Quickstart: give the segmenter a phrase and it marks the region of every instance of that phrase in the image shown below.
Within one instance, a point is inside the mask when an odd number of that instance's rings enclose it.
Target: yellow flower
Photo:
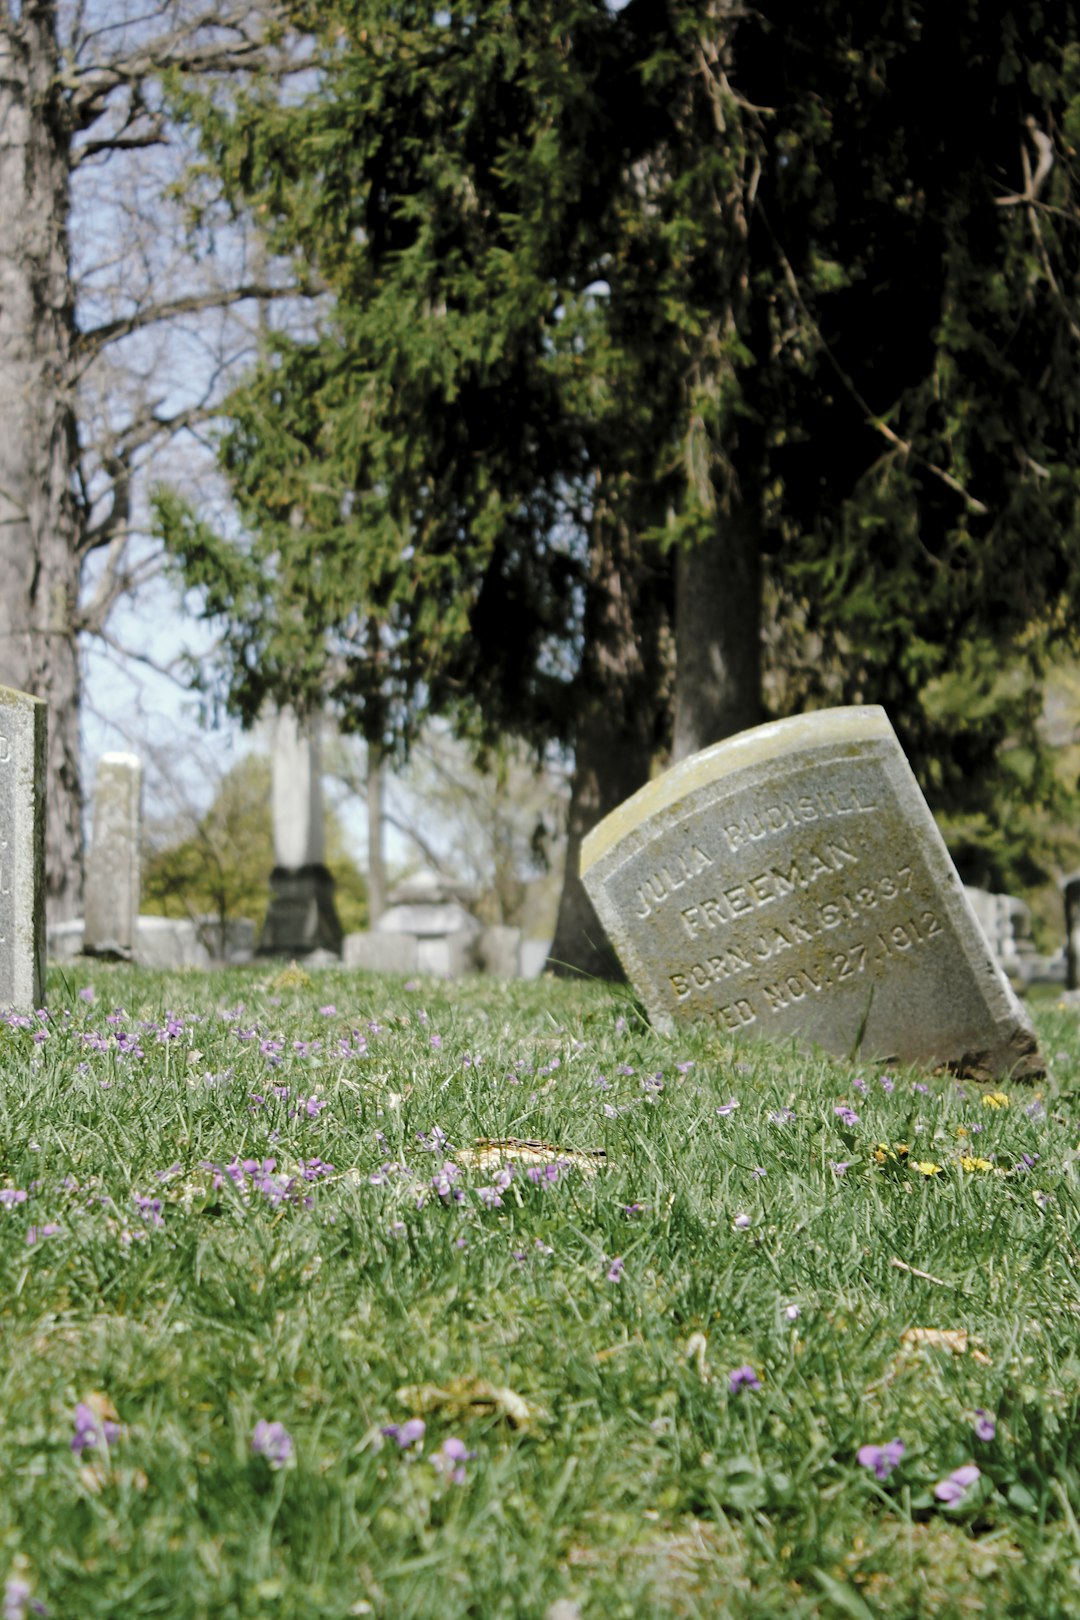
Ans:
[[[969,1133],[968,1128],[962,1125],[956,1127],[955,1133],[958,1139],[964,1139],[968,1137]]]
[[[932,1161],[915,1161],[914,1168],[921,1174],[926,1177],[933,1177],[941,1172],[942,1166]]]
[[[993,1170],[992,1162],[984,1158],[965,1155],[959,1160],[964,1171],[969,1172],[979,1171],[983,1172]]]
[[[997,1109],[1010,1107],[1008,1095],[1000,1091],[986,1094],[981,1098],[982,1106]]]
[[[908,1144],[904,1143],[896,1143],[894,1149],[895,1155],[901,1159],[905,1158],[909,1155],[910,1151]]]
[[[875,1148],[873,1156],[875,1162],[879,1165],[883,1165],[891,1158],[896,1157],[886,1143],[879,1143]]]

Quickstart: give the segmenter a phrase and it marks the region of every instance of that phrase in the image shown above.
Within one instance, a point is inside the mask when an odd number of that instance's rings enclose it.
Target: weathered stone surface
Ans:
[[[440,938],[455,933],[468,932],[479,933],[481,926],[480,922],[458,902],[427,904],[413,902],[393,906],[380,916],[375,925],[375,931],[382,933],[408,933],[421,938]]]
[[[83,950],[87,954],[133,961],[140,892],[141,796],[141,763],[135,754],[116,752],[103,754],[98,762],[94,794],[93,833],[88,862],[85,899]]]
[[[418,941],[414,935],[356,932],[345,936],[343,951],[344,965],[349,968],[380,972],[408,974],[418,971]]]
[[[44,702],[13,689],[0,687],[0,1007],[26,1011],[43,1006],[45,949],[44,862],[46,738],[47,711]]]
[[[663,1029],[700,1021],[730,1032],[777,1038],[795,1036],[839,1054],[951,1067],[980,1078],[1029,1077],[1043,1070],[1031,1024],[989,949],[935,823],[882,708],[856,707],[826,711],[757,727],[690,757],[634,795],[590,833],[582,850],[582,876],[595,908],[652,1020]]]
[[[456,978],[478,971],[477,950],[479,924],[471,928],[434,937],[418,937],[417,969],[420,973],[443,978]]]
[[[512,980],[521,976],[521,928],[507,925],[492,925],[483,929],[478,939],[476,952],[478,969],[483,974],[502,980]]]
[[[189,919],[175,919],[149,915],[137,917],[135,935],[135,959],[139,966],[158,971],[173,971],[186,968],[207,968],[210,964],[210,953],[200,938],[195,920]]]

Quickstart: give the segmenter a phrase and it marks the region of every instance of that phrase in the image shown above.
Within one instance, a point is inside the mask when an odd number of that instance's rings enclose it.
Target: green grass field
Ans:
[[[104,967],[51,976],[49,1017],[0,1022],[1,1576],[4,1617],[380,1617],[849,1616],[1080,1616],[1080,1045],[1076,1017],[1047,1007],[1037,1017],[1053,1074],[1041,1090],[1004,1086],[997,1094],[952,1080],[693,1036],[668,1041],[645,1026],[625,993],[601,986],[441,984],[264,969],[166,978]],[[539,1144],[510,1158],[481,1144],[511,1138]]]

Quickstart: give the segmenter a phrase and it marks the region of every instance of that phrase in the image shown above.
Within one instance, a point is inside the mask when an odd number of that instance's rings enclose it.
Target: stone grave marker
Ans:
[[[45,798],[47,708],[43,701],[15,690],[0,686],[0,1007],[26,1012],[44,1005],[45,927],[44,888]]]
[[[794,1036],[837,1054],[950,1067],[978,1078],[1032,1077],[1043,1070],[1034,1032],[1017,997],[994,960],[920,789],[882,708],[851,706],[755,727],[686,759],[634,795],[589,833],[582,850],[582,879],[613,945],[655,1025],[665,1030],[700,1021],[726,1031],[779,1038]]]
[[[99,758],[95,779],[92,838],[87,867],[83,953],[129,961],[134,960],[140,893],[141,815],[141,762],[135,754],[110,751]]]
[[[258,955],[310,957],[322,951],[341,957],[342,931],[335,907],[333,878],[325,864],[325,837],[318,721],[317,716],[303,720],[287,707],[275,716],[272,749],[272,819],[275,865],[270,877],[271,896],[258,947]]]

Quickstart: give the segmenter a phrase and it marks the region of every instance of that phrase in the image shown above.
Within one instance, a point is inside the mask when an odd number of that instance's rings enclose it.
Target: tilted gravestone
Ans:
[[[658,1028],[705,1022],[722,1030],[777,1038],[796,1036],[835,1053],[950,1067],[979,1078],[1032,1077],[1043,1070],[1034,1032],[1020,1003],[993,958],[936,825],[882,708],[852,706],[755,727],[686,759],[631,797],[588,835],[582,849],[582,876],[589,895],[631,981]]]
[[[26,1011],[43,1006],[44,990],[45,933],[44,886],[45,792],[47,708],[44,702],[17,691],[0,686],[0,1007]]]
[[[92,839],[87,868],[83,953],[129,961],[134,959],[140,894],[141,814],[141,763],[135,754],[110,751],[99,758],[95,780]]]

